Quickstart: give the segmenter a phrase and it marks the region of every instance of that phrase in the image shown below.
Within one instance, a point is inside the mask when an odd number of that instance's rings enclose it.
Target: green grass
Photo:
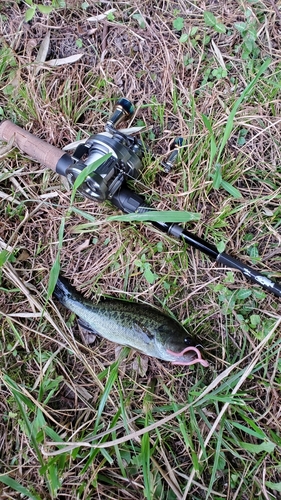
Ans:
[[[280,345],[280,301],[235,272],[216,266],[205,256],[159,232],[148,222],[148,214],[122,217],[109,203],[99,205],[71,194],[60,178],[14,148],[11,152],[1,150],[0,229],[1,392],[0,496],[37,499],[138,499],[164,500],[277,499],[281,492],[279,395],[281,380]],[[178,4],[156,1],[152,11],[148,4],[111,2],[116,11],[108,16],[107,46],[101,61],[104,23],[86,20],[108,8],[91,2],[74,2],[71,8],[55,1],[48,16],[32,3],[7,2],[0,7],[1,42],[0,51],[0,117],[11,119],[59,148],[77,139],[102,130],[117,97],[124,95],[136,102],[136,120],[149,128],[141,135],[148,149],[141,178],[133,184],[163,220],[173,217],[191,231],[280,281],[280,90],[280,52],[276,38],[277,12],[270,4],[228,2],[205,11],[202,2]],[[156,305],[181,321],[199,340],[211,367],[178,367],[152,359],[100,339],[88,345],[73,316],[50,299],[60,269],[82,293],[96,301],[103,296],[114,296]],[[68,56],[77,46],[71,42],[79,37],[85,54],[79,63],[42,70],[35,76],[32,67],[48,25],[52,27],[49,58]],[[179,161],[167,176],[161,166],[176,136],[185,138]],[[28,8],[32,8],[32,20],[23,25]]]

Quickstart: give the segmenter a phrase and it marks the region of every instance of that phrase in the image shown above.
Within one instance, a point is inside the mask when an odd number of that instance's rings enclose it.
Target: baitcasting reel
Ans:
[[[73,186],[78,176],[85,167],[92,164],[107,154],[111,154],[110,158],[106,160],[92,172],[78,189],[80,194],[94,201],[102,202],[107,199],[111,201],[113,197],[125,183],[128,178],[132,180],[137,178],[143,166],[142,159],[145,152],[145,148],[141,142],[131,135],[127,135],[116,128],[122,121],[130,119],[135,111],[133,104],[127,98],[122,98],[117,101],[114,112],[105,125],[105,132],[93,135],[83,144],[79,145],[72,156],[72,163],[69,165],[70,159],[68,155],[62,156],[56,166],[56,171],[61,174],[66,176],[71,186]],[[183,145],[183,140],[180,137],[173,142],[175,147],[166,162],[162,162],[165,172],[169,171],[177,160],[179,147]]]
[[[112,115],[107,122],[105,128],[105,132],[93,135],[83,144],[79,145],[72,156],[73,162],[69,166],[69,157],[62,156],[57,165],[56,170],[66,176],[72,187],[80,172],[87,166],[93,164],[96,160],[101,159],[104,155],[111,154],[109,158],[92,172],[80,186],[78,190],[82,195],[95,201],[102,202],[107,199],[111,199],[124,183],[127,178],[132,179],[136,179],[139,175],[142,166],[142,158],[144,153],[144,149],[140,141],[130,135],[126,135],[115,128],[125,119],[129,119],[134,114],[134,107],[129,100],[122,98],[119,99]],[[65,170],[66,161],[68,165]]]

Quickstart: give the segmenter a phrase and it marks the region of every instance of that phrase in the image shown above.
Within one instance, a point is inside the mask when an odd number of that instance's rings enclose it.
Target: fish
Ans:
[[[61,304],[77,315],[79,324],[84,328],[112,342],[130,347],[146,355],[170,362],[176,365],[192,365],[198,363],[205,367],[209,365],[202,357],[195,340],[178,321],[150,305],[113,298],[104,298],[97,303],[92,302],[81,295],[64,276],[59,276],[54,290],[53,295]]]

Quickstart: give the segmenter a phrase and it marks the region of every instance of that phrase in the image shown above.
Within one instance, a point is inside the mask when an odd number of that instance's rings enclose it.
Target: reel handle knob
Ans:
[[[131,118],[135,110],[135,108],[133,104],[129,100],[125,98],[120,98],[117,102],[113,113],[107,122],[105,127],[106,131],[111,131],[115,129],[123,120]]]

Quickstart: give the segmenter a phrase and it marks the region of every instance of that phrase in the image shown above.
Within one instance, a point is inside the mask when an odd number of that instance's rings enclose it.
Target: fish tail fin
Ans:
[[[59,275],[53,294],[54,297],[56,298],[63,304],[65,303],[66,299],[72,296],[72,290],[74,290],[67,279],[60,275]]]

